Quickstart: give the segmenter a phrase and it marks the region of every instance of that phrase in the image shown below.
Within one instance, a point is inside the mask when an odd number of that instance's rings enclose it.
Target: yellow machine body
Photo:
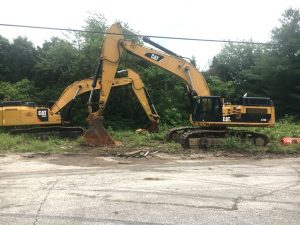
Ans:
[[[216,121],[211,122],[203,121],[195,121],[192,119],[192,115],[190,115],[190,122],[192,125],[204,127],[209,127],[213,126],[218,127],[274,127],[275,123],[275,106],[250,106],[238,105],[234,105],[228,104],[230,105],[223,105],[222,110],[222,120],[218,122]],[[269,118],[261,118],[251,121],[242,121],[242,116],[245,115],[258,115],[269,115]],[[234,120],[231,119],[232,116],[234,116]]]
[[[51,115],[49,112],[50,110],[49,108],[33,106],[28,106],[21,102],[2,102],[2,106],[0,106],[0,125],[3,126],[26,126],[31,125],[29,126],[42,125],[60,125],[62,122],[61,117],[59,114],[55,114]],[[6,105],[9,104],[11,105]]]

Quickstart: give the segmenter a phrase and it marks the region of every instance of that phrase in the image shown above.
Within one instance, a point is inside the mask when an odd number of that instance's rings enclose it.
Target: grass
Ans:
[[[300,123],[295,122],[292,117],[285,117],[285,118],[276,122],[275,127],[271,128],[252,128],[251,130],[265,134],[272,140],[278,140],[283,137],[300,137]]]
[[[164,126],[163,125],[158,133],[151,133],[147,132],[137,133],[134,131],[126,131],[122,130],[118,131],[115,131],[111,129],[108,129],[109,134],[116,140],[122,142],[123,146],[130,149],[135,148],[147,147],[160,150],[163,151],[167,151],[170,153],[176,153],[180,150],[180,145],[177,143],[172,142],[168,143],[165,142],[165,135],[168,129],[168,128]]]
[[[244,141],[238,138],[234,137],[229,137],[222,140],[222,146],[221,144],[220,148],[228,150],[236,151],[240,151],[243,152],[248,150],[246,149],[251,149],[252,146],[253,148],[253,144],[249,141],[246,140]]]
[[[267,151],[265,152],[269,153],[282,154],[280,153],[287,154],[295,154],[300,153],[300,144],[293,144],[287,145],[285,146],[275,142],[271,142],[267,147]]]
[[[249,141],[243,141],[239,139],[231,137],[224,139],[221,146],[212,148],[212,150],[223,150],[236,152],[259,153],[272,153],[276,154],[280,153],[289,154],[300,153],[300,144],[295,144],[284,146],[279,143],[280,138],[285,137],[300,137],[300,124],[293,121],[290,117],[277,122],[275,128],[248,128],[249,130],[265,134],[271,139],[271,143],[264,147],[259,147],[255,146]],[[78,146],[84,143],[83,138],[79,138],[78,140],[71,140],[52,137],[45,141],[39,140],[33,137],[20,135],[18,136],[13,136],[4,131],[0,131],[0,152],[64,152],[78,150]],[[108,128],[108,133],[112,136],[114,140],[122,142],[122,146],[126,149],[143,148],[152,148],[150,149],[171,153],[178,153],[181,148],[180,144],[172,142],[167,144],[165,141],[165,133],[171,128],[166,126],[161,126],[159,133],[147,133],[149,132],[137,133],[132,130],[120,130],[118,131]]]
[[[72,150],[74,146],[74,141],[70,140],[51,137],[47,140],[39,140],[33,137],[26,135],[9,135],[8,133],[0,132],[0,151],[3,152],[63,152]]]
[[[300,137],[300,124],[294,121],[293,117],[285,117],[284,119],[280,120],[276,123],[275,127],[271,128],[247,128],[248,130],[260,133],[267,135],[270,139],[270,143],[265,147],[259,147],[248,141],[242,141],[242,140],[230,137],[223,140],[223,144],[220,148],[237,152],[265,153],[286,154],[291,154],[300,153],[300,144],[282,145],[279,140],[283,137]]]
[[[217,147],[217,149],[218,149],[235,152],[246,153],[250,153],[254,154],[261,153],[285,154],[295,154],[300,153],[300,145],[298,144],[284,145],[281,144],[277,141],[272,141],[266,146],[255,146],[252,142],[245,140],[244,141],[237,138],[232,137],[228,137],[230,138],[227,138],[222,141],[222,145]]]
[[[55,153],[71,151],[78,150],[79,146],[84,145],[84,140],[82,136],[76,140],[63,139],[55,137],[51,137],[47,140],[40,140],[35,137],[27,135],[11,135],[4,131],[0,131],[0,152],[48,152]],[[122,148],[128,149],[141,148],[152,148],[153,150],[166,151],[172,153],[176,153],[180,150],[180,145],[176,143],[165,143],[165,135],[167,128],[163,126],[159,133],[151,133],[145,132],[141,133],[137,133],[131,130],[122,130],[116,131],[109,128],[108,130],[109,134],[113,137],[113,139],[122,143]]]

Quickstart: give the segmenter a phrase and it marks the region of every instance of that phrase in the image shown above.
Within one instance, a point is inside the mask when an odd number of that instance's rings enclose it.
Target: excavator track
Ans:
[[[171,129],[167,132],[165,138],[167,142],[171,142],[172,141],[180,143],[178,142],[180,142],[180,138],[182,134],[188,131],[194,130],[198,130],[202,128],[196,127],[185,126],[183,127],[179,127]]]
[[[85,131],[85,129],[81,127],[77,127],[57,126],[48,126],[46,127],[38,127],[20,128],[14,129],[10,131],[10,134],[14,134],[12,135],[19,134],[31,134],[35,136],[41,137],[56,136],[66,138],[75,138],[81,136]]]
[[[209,130],[214,131],[214,130],[218,131],[220,130],[224,130],[224,128],[220,128],[216,127],[215,128],[199,127],[183,126],[185,127],[180,127],[174,128],[169,130],[166,135],[165,138],[167,142],[173,141],[179,143],[180,143],[180,139],[183,134],[187,132],[194,131],[198,131],[200,132],[204,130]]]
[[[258,146],[264,146],[268,144],[269,143],[269,139],[266,135],[254,132],[241,130],[234,130],[226,129],[220,130],[198,129],[196,130],[191,130],[183,133],[180,137],[180,144],[181,144],[183,148],[188,149],[192,147],[198,146],[200,148],[206,148],[208,147],[222,145],[222,139],[229,137],[235,137],[239,138],[243,140],[249,140],[253,141],[254,144]],[[191,142],[192,144],[194,146],[191,146]]]

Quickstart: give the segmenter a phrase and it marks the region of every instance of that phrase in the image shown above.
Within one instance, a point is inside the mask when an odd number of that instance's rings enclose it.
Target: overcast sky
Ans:
[[[82,1],[52,0],[2,0],[0,10],[0,23],[55,27],[81,29],[90,13],[94,12],[103,14],[110,24],[118,20],[128,23],[132,29],[142,34],[212,39],[250,40],[262,42],[269,41],[271,31],[274,27],[279,25],[279,19],[284,10],[290,7],[300,9],[300,0],[187,0],[151,0],[147,1],[143,0],[86,0]],[[212,57],[218,53],[224,44],[201,42],[166,40],[153,40],[181,55],[188,57],[195,56],[200,69],[206,69],[211,61]],[[49,40],[53,36],[62,36],[61,32],[19,28],[9,28],[0,26],[0,35],[10,39],[11,40],[19,35],[28,37],[36,45],[41,45],[45,40]]]

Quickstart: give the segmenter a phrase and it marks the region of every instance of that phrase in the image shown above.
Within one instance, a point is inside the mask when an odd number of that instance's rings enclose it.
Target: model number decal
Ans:
[[[164,58],[163,56],[157,54],[151,53],[146,53],[145,56],[153,60],[158,62]]]

